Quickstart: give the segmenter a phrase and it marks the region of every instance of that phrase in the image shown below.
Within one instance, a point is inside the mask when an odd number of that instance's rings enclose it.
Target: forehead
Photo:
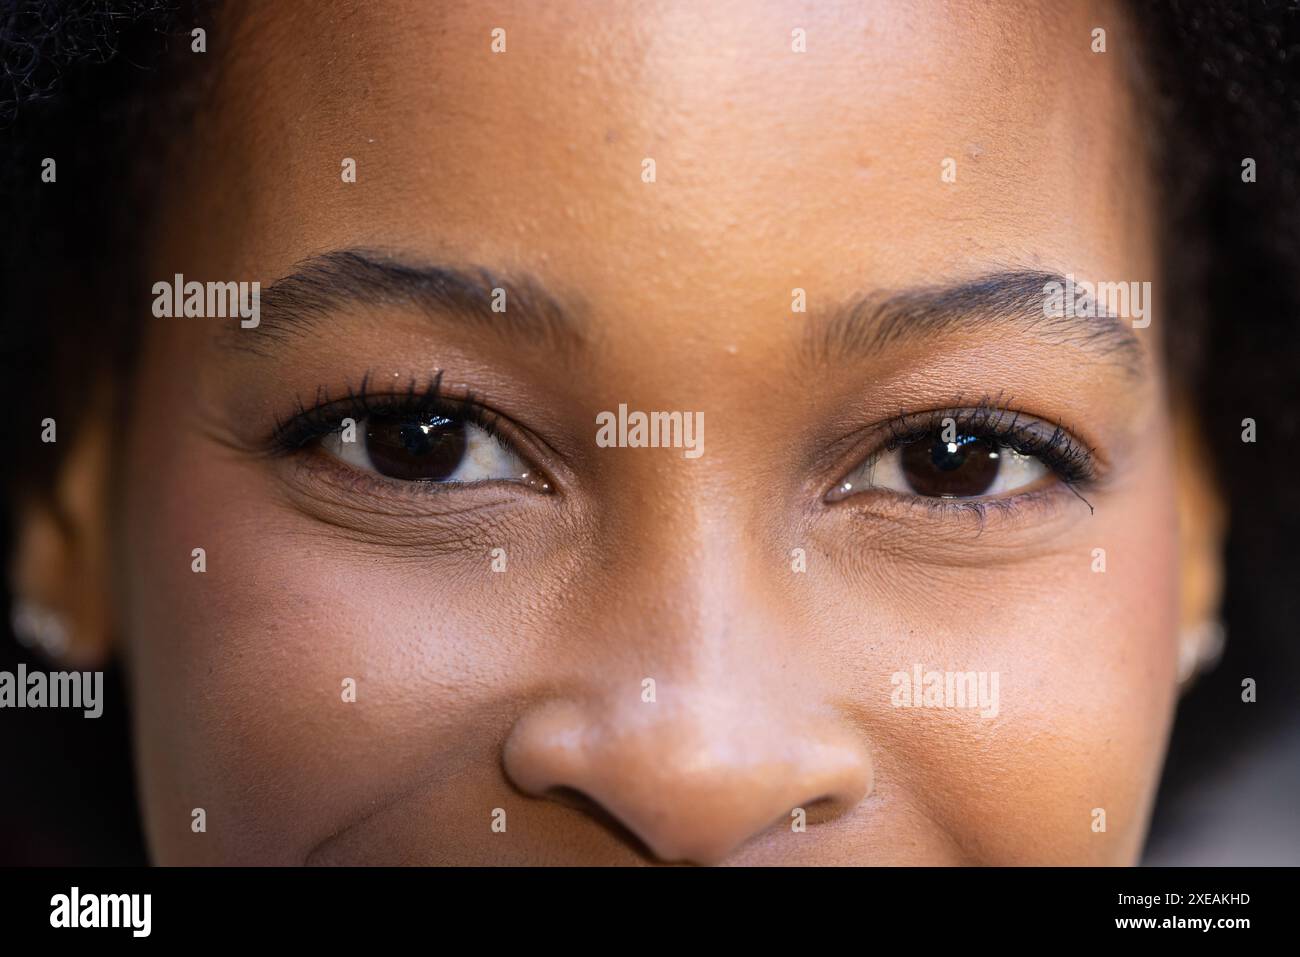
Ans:
[[[212,125],[213,141],[196,172],[226,188],[190,190],[216,222],[229,215],[230,196],[240,200],[241,237],[228,268],[272,278],[312,251],[359,245],[411,248],[436,256],[526,270],[600,305],[659,304],[665,296],[748,307],[796,285],[848,291],[926,282],[1010,264],[1127,279],[1149,254],[1148,193],[1130,89],[1133,54],[1127,25],[1109,5],[1069,4],[1047,11],[1028,5],[973,3],[780,4],[715,3],[493,5],[394,1],[329,5],[257,5],[231,21]],[[357,183],[340,181],[343,160],[356,160]],[[1106,30],[1106,53],[1093,52],[1093,30]]]

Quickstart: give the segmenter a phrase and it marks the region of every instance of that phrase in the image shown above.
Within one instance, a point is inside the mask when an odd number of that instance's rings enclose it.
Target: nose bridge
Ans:
[[[677,671],[680,678],[687,672],[714,669],[732,670],[743,663],[742,652],[756,653],[761,646],[789,641],[789,630],[780,622],[786,610],[773,601],[772,577],[781,565],[774,554],[770,564],[755,540],[764,537],[725,488],[687,481],[683,462],[661,462],[641,487],[655,489],[643,499],[621,501],[601,538],[604,543],[594,586],[611,597],[595,611],[594,629],[622,651],[634,649],[648,666]]]

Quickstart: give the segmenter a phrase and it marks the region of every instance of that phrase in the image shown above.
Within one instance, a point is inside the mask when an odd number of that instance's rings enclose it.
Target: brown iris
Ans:
[[[997,477],[1000,459],[998,443],[972,436],[960,436],[951,444],[937,436],[918,440],[905,445],[901,451],[901,466],[903,474],[912,489],[919,495],[935,497],[976,497],[986,493]]]
[[[381,475],[405,481],[443,481],[453,474],[464,459],[467,443],[465,422],[433,414],[396,416],[373,415],[367,418],[366,450],[373,466]]]

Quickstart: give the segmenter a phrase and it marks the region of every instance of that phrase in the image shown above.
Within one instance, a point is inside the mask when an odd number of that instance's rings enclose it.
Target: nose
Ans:
[[[787,838],[798,840],[790,825],[801,807],[811,827],[853,809],[872,789],[872,766],[864,745],[848,726],[829,713],[791,714],[788,708],[765,718],[762,704],[735,694],[710,694],[694,689],[664,696],[656,703],[646,703],[634,694],[620,704],[587,705],[574,701],[550,701],[523,715],[512,730],[504,751],[505,770],[518,787],[532,795],[555,797],[576,791],[592,803],[598,815],[609,815],[638,838],[655,857],[666,862],[720,863],[757,835],[780,825]]]

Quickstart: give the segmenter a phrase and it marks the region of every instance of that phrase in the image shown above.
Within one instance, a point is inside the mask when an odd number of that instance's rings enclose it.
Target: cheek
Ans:
[[[470,791],[500,783],[499,758],[489,747],[507,732],[493,727],[493,700],[515,692],[514,631],[501,623],[527,621],[531,612],[489,567],[486,550],[477,574],[466,571],[464,555],[454,561],[379,553],[340,539],[331,527],[288,508],[265,467],[216,449],[163,410],[140,422],[130,450],[124,507],[123,604],[134,704],[140,784],[150,845],[157,862],[301,863],[318,843],[348,823],[377,798],[439,777],[439,770],[463,764],[471,753],[486,779]],[[195,808],[206,812],[207,832],[197,836],[190,825]],[[194,548],[204,548],[205,572],[193,571]],[[511,559],[527,565],[526,549],[519,548]]]
[[[1111,495],[1079,531],[1032,560],[947,571],[930,568],[899,585],[891,609],[874,608],[862,613],[882,626],[896,641],[877,641],[858,695],[867,702],[875,735],[881,797],[901,807],[921,808],[970,862],[1007,864],[1132,863],[1140,852],[1169,729],[1176,693],[1178,600],[1176,516],[1169,492],[1170,472],[1162,456],[1154,454],[1119,494]],[[897,707],[891,676],[904,671],[911,680],[918,665],[923,672],[985,672],[997,714],[947,707]],[[1105,550],[1105,571],[1094,555],[1097,548]]]

